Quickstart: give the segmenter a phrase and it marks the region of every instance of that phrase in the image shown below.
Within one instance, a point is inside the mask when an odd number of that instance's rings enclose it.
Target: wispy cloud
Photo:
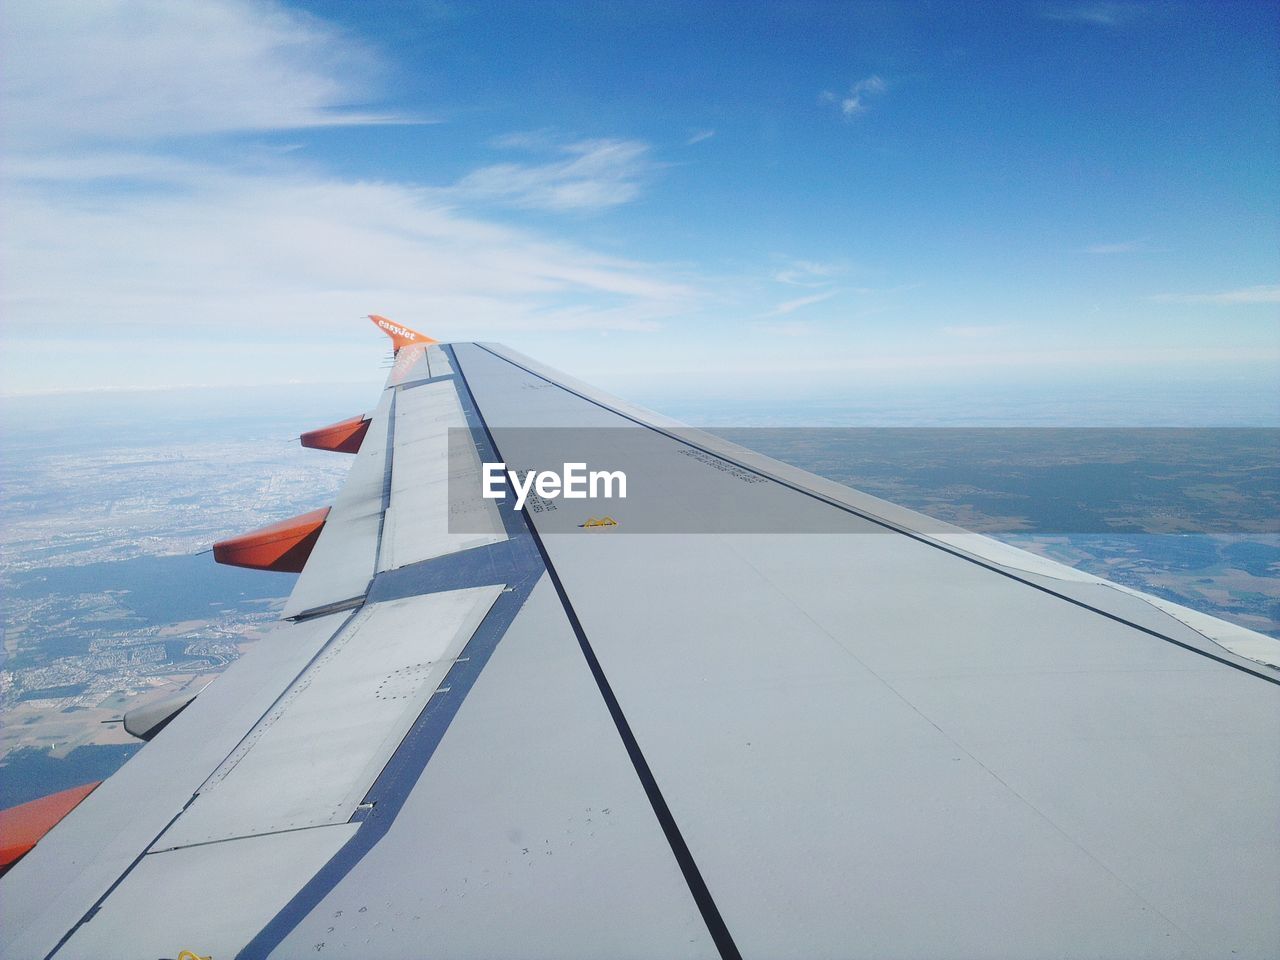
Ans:
[[[0,58],[6,63],[0,93],[5,105],[5,131],[9,149],[82,141],[135,142],[160,137],[403,121],[387,113],[355,110],[349,104],[366,99],[372,85],[370,52],[362,44],[322,21],[271,3],[213,2],[187,4],[156,0],[86,3],[69,0],[6,3],[0,18]]]
[[[1115,27],[1124,25],[1144,15],[1147,9],[1145,4],[1125,3],[1095,2],[1044,7],[1041,15],[1047,19],[1063,22],[1079,23],[1105,27]]]
[[[838,291],[833,290],[797,298],[780,303],[763,316],[770,317],[788,315],[803,308],[829,300],[836,295]]]
[[[482,168],[451,186],[359,181],[321,171],[307,157],[255,139],[257,132],[380,119],[354,107],[370,94],[360,77],[379,69],[374,55],[320,22],[271,4],[208,0],[196,5],[160,2],[73,4],[54,1],[4,5],[5,81],[0,91],[6,224],[0,238],[3,383],[9,391],[77,386],[156,386],[164,383],[261,382],[291,378],[290,360],[313,375],[330,337],[340,342],[356,317],[376,309],[448,337],[536,331],[650,331],[690,311],[699,291],[664,269],[479,215],[476,201],[554,209],[601,209],[633,198],[653,164],[647,144],[619,138],[560,142],[546,131],[507,146],[553,153],[545,163]],[[287,352],[248,353],[239,344],[251,339],[293,344]],[[173,349],[175,327],[200,349]],[[181,138],[202,134],[200,157]],[[332,349],[333,369],[350,370]]]
[[[1103,255],[1124,254],[1142,252],[1148,252],[1150,248],[1148,237],[1120,242],[1092,244],[1084,248],[1084,252],[1097,255]]]
[[[1175,303],[1207,303],[1228,305],[1270,303],[1280,303],[1280,285],[1257,285],[1249,287],[1226,291],[1207,293],[1185,293],[1181,294],[1167,293],[1152,295],[1148,299],[1158,302]]]
[[[819,101],[838,105],[842,115],[847,121],[865,113],[868,109],[868,100],[884,93],[889,88],[887,83],[880,75],[873,74],[853,84],[847,93],[842,96],[830,91],[823,91]]]
[[[772,279],[780,283],[805,287],[819,287],[831,283],[834,277],[844,272],[844,267],[840,264],[815,261],[794,260],[772,274]]]
[[[687,285],[660,279],[645,265],[471,217],[440,204],[429,191],[397,184],[351,182],[299,172],[232,173],[212,169],[184,183],[184,189],[91,196],[72,202],[35,185],[9,191],[7,237],[17,237],[3,256],[11,278],[3,293],[8,334],[54,329],[81,335],[110,330],[113,324],[142,329],[179,315],[189,330],[247,330],[268,317],[313,328],[319,317],[344,318],[361,303],[392,301],[420,316],[462,316],[475,325],[523,323],[536,327],[539,312],[565,300],[592,297],[603,313],[630,299],[667,305],[694,295]]]
[[[554,211],[598,211],[630,202],[639,195],[642,183],[656,168],[649,145],[637,140],[613,139],[594,139],[549,146],[528,133],[501,138],[501,146],[552,151],[558,158],[547,162],[530,164],[504,163],[482,167],[463,177],[453,191],[467,199],[498,203],[521,208]]]
[[[533,130],[513,131],[493,137],[487,142],[492,148],[504,150],[524,150],[532,152],[540,152],[554,151],[563,144],[563,137],[557,136],[557,132],[549,127]]]
[[[715,136],[716,132],[714,129],[706,129],[695,132],[686,139],[685,145],[690,146],[708,140]]]

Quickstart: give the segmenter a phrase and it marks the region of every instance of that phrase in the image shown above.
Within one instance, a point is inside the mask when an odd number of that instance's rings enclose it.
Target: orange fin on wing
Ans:
[[[386,333],[393,340],[393,348],[396,352],[403,347],[415,344],[427,345],[439,343],[439,341],[397,323],[379,315],[373,314],[368,317],[371,321]]]
[[[95,781],[18,805],[0,812],[0,875],[5,872],[35,846],[37,842],[102,782]]]
[[[301,572],[311,551],[318,539],[330,510],[328,506],[303,515],[285,520],[246,534],[213,543],[213,554],[215,561],[222,564],[282,572]]]
[[[363,415],[358,416],[324,427],[302,433],[300,437],[301,445],[305,447],[353,454],[358,452],[371,422],[369,418]]]

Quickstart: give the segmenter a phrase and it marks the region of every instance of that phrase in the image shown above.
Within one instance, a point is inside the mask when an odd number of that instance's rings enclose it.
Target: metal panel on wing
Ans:
[[[57,953],[58,960],[102,960],[107,957],[176,957],[183,951],[214,960],[234,957],[262,926],[356,833],[357,824],[341,824],[318,829],[260,836],[146,855],[101,907]],[[127,943],[127,955],[120,950]]]
[[[495,585],[406,598],[368,605],[340,633],[213,774],[190,806],[156,843],[155,850],[347,821],[503,588]]]
[[[359,451],[355,456],[346,480],[331,509],[318,539],[286,605],[283,616],[290,617],[363,595],[375,572],[384,501],[385,480],[388,467],[387,446],[393,391],[383,392]]]
[[[466,430],[466,421],[452,380],[400,389],[395,406],[394,451],[390,501],[383,532],[379,571],[391,570],[446,554],[506,539],[506,534],[493,502],[474,497],[466,501],[467,516],[450,516],[450,483],[464,484],[478,493],[480,486],[480,460]],[[451,522],[465,533],[450,533]]]
[[[424,941],[435,956],[599,958],[644,954],[665,957],[715,957],[715,949],[594,682],[552,584],[544,576],[498,646],[386,837],[361,858],[349,875],[302,919],[273,955],[302,956],[323,940],[323,956],[352,959],[417,953],[403,941],[403,932],[425,922]]]
[[[3,878],[4,889],[0,901],[0,956],[43,957],[93,906],[190,801],[193,794],[341,626],[348,614],[320,616],[305,623],[279,623],[245,656],[233,664],[158,736],[94,792],[91,805],[81,804]]]

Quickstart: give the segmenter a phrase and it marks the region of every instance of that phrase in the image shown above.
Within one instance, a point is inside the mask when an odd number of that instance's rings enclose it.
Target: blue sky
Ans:
[[[1272,3],[459,3],[17,2],[3,9],[2,391],[7,394],[76,389],[377,379],[382,342],[354,318],[375,310],[442,338],[498,340],[622,392],[655,382],[777,392],[931,384],[1199,383],[1275,400],[1280,354],[1280,17]]]

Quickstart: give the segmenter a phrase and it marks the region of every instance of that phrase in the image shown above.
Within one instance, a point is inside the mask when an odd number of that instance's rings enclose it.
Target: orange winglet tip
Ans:
[[[300,439],[302,447],[354,454],[358,453],[371,421],[367,417],[360,415],[331,425],[302,433]]]
[[[103,781],[95,781],[43,797],[0,811],[0,874],[4,873],[34,847],[42,837],[46,834]]]
[[[213,557],[218,563],[277,572],[301,572],[321,532],[330,510],[326,507],[260,529],[243,535],[218,542],[213,545]]]
[[[392,338],[394,352],[404,347],[415,344],[426,345],[439,343],[439,341],[404,326],[379,315],[373,314],[367,318]]]

